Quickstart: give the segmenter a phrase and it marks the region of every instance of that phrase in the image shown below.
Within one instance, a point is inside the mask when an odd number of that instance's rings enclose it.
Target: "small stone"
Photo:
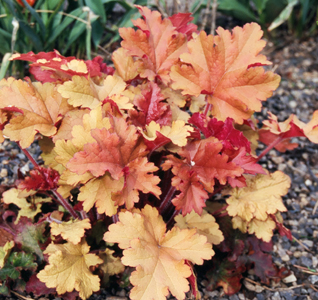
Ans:
[[[316,268],[318,264],[318,258],[315,256],[313,256],[312,259],[312,264],[313,268]]]
[[[302,243],[306,245],[306,246],[310,248],[313,247],[313,241],[309,240],[302,240]]]
[[[311,267],[312,265],[312,260],[307,257],[303,257],[303,255],[300,259],[302,265],[306,266],[307,267]]]
[[[231,300],[239,300],[239,297],[235,294],[231,296],[228,298]]]
[[[293,254],[294,257],[297,258],[301,257],[302,255],[301,251],[295,251]]]
[[[318,300],[318,292],[317,292],[312,296],[312,300]]]
[[[219,292],[217,291],[207,291],[206,290],[205,295],[212,298],[217,297],[219,297]]]
[[[306,197],[302,197],[300,201],[300,205],[302,208],[306,206],[310,203],[310,199],[309,201]]]
[[[317,281],[318,283],[318,275],[310,275],[308,278],[308,279],[312,284],[316,284]]]
[[[311,186],[312,185],[312,181],[308,179],[305,181],[305,185],[307,186]]]
[[[281,298],[279,292],[275,292],[271,298],[273,300],[281,300]]]
[[[293,300],[295,299],[294,295],[294,291],[281,291],[280,293],[281,297],[285,300]]]
[[[297,279],[293,273],[292,274],[282,279],[283,282],[287,284],[288,283],[297,282]]]
[[[284,171],[285,170],[287,165],[284,163],[282,163],[278,165],[277,169],[280,171]]]
[[[3,178],[7,177],[8,173],[8,170],[6,168],[2,168],[0,172],[0,177]]]
[[[256,296],[257,300],[265,300],[266,299],[264,295],[262,294],[257,294]]]
[[[291,108],[293,109],[297,107],[297,102],[293,100],[289,102],[290,109]],[[300,97],[297,95],[298,96],[294,98],[296,98]]]
[[[284,157],[282,156],[277,156],[275,157],[271,157],[271,159],[274,163],[278,165],[279,164],[284,162]]]
[[[239,299],[242,300],[246,300],[246,297],[243,295],[245,294],[239,293],[238,296]]]
[[[282,261],[286,262],[291,260],[290,259],[290,258],[288,254],[287,254],[285,255],[284,255],[281,257]]]

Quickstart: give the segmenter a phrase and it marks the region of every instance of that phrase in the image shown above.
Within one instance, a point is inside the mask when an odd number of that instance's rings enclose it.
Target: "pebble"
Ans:
[[[312,242],[314,241],[309,240],[305,239],[307,240],[302,240],[302,243],[306,245],[307,247],[312,248],[314,243]]]
[[[2,168],[0,172],[0,177],[3,178],[7,177],[8,175],[8,170],[6,168]]]
[[[293,300],[295,299],[294,292],[293,290],[289,291],[281,291],[280,293],[281,297],[285,300]]]
[[[292,273],[292,274],[284,278],[283,277],[283,282],[287,284],[288,283],[297,282],[297,280],[296,276]]]
[[[310,258],[302,256],[301,258],[300,256],[300,261],[303,266],[308,267],[308,268],[312,266],[312,260]]]
[[[281,300],[281,298],[279,292],[275,292],[273,296],[272,295],[271,300]]]

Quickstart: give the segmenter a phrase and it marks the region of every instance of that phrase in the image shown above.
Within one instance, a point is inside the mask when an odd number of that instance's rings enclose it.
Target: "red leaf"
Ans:
[[[207,192],[213,192],[216,178],[221,184],[226,184],[228,177],[233,178],[241,176],[244,170],[233,162],[229,162],[229,156],[221,152],[223,147],[221,142],[213,137],[204,140],[196,141],[189,143],[178,152],[182,159],[177,158],[172,155],[167,155],[167,160],[162,166],[163,170],[167,170],[172,167],[172,172],[175,176],[172,181],[172,185],[176,187],[181,186],[184,191],[181,190],[182,194],[177,197],[173,202],[179,202],[178,197],[182,197],[182,201],[188,203],[193,202],[193,204],[182,209],[182,213],[185,214],[190,212],[193,207],[199,215],[202,208],[202,201],[205,196],[202,188],[199,188],[198,183],[202,184]],[[189,184],[194,186],[190,187]]]
[[[43,191],[56,189],[58,186],[59,174],[56,170],[49,168],[38,167],[37,169],[31,171],[29,176],[19,183],[19,189],[34,190],[43,190]]]
[[[210,280],[209,279],[209,284],[207,287],[208,290],[213,290],[217,287],[223,287],[224,292],[228,295],[232,295],[238,292],[241,288],[241,284],[242,274],[245,270],[245,267],[242,265],[238,265],[225,259],[223,259],[218,261],[216,260],[213,267],[208,271],[207,276]]]
[[[26,284],[26,288],[25,288],[27,293],[33,293],[33,294],[35,297],[39,297],[43,295],[56,294],[56,289],[54,288],[49,288],[42,282],[37,278],[36,274],[33,274],[30,278]]]
[[[100,57],[95,58],[91,61],[86,61],[80,60],[75,57],[65,57],[60,54],[56,49],[52,52],[39,52],[38,54],[34,54],[32,51],[25,54],[15,54],[10,60],[23,60],[33,62],[30,66],[30,73],[34,75],[35,79],[42,82],[52,82],[70,80],[72,76],[77,75],[94,77],[96,76],[100,76],[104,73],[109,74],[113,73],[113,69],[108,67],[104,64],[102,64]]]
[[[171,16],[169,18],[176,30],[181,33],[186,34],[188,39],[191,39],[192,35],[192,33],[197,32],[197,25],[193,24],[187,24],[190,22],[194,19],[191,15],[191,13],[179,13]]]
[[[225,122],[219,121],[215,118],[210,119],[203,114],[194,113],[192,117],[189,119],[189,123],[191,123],[200,129],[203,134],[204,134],[206,138],[213,136],[219,139],[223,144],[225,148],[231,149],[234,147],[240,148],[244,147],[249,154],[251,150],[250,143],[247,139],[242,132],[234,128],[233,123],[233,119],[229,118],[226,119]]]
[[[158,85],[150,81],[148,84],[141,86],[142,90],[141,95],[137,96],[134,101],[134,105],[139,109],[139,113],[137,110],[130,110],[130,116],[134,125],[143,127],[153,121],[161,125],[170,125],[171,123],[172,114],[170,108],[169,104],[161,102],[166,98],[161,94],[161,90]]]

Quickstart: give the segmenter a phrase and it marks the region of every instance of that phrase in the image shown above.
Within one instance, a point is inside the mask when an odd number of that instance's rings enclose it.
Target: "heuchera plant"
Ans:
[[[317,144],[318,110],[308,124],[301,123],[294,115],[282,123],[271,113],[261,128],[252,114],[261,110],[262,104],[279,85],[280,77],[262,67],[271,63],[259,52],[265,47],[260,26],[254,23],[234,28],[232,33],[219,27],[215,36],[197,31],[190,14],[179,14],[163,19],[157,11],[137,6],[143,18],[133,21],[138,29],[124,28],[119,29],[122,40],[121,47],[113,53],[112,58],[115,68],[108,66],[98,56],[90,62],[62,56],[58,52],[17,54],[11,59],[31,61],[30,70],[36,81],[9,78],[0,82],[1,129],[5,137],[17,143],[33,164],[35,168],[16,182],[16,187],[3,191],[0,229],[8,241],[0,247],[0,288],[2,293],[24,289],[36,296],[56,293],[66,299],[87,298],[111,282],[123,286],[132,285],[130,299],[165,299],[170,293],[178,299],[185,299],[187,293],[192,293],[197,300],[201,297],[196,284],[196,273],[207,277],[210,290],[222,286],[227,295],[240,291],[242,275],[251,268],[264,284],[282,278],[288,271],[275,267],[269,253],[272,248],[271,239],[275,230],[291,239],[291,232],[283,226],[280,212],[287,211],[282,200],[290,185],[290,178],[279,170],[271,174],[257,163],[274,146],[279,152],[298,146],[290,142],[291,137],[305,136]],[[39,164],[26,149],[38,139],[44,164]],[[268,147],[257,157],[258,140]]]

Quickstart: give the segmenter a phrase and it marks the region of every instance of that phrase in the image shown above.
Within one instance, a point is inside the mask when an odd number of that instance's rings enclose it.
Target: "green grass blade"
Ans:
[[[54,27],[53,33],[49,38],[47,43],[50,44],[52,43],[62,34],[64,30],[66,30],[68,26],[79,18],[85,21],[84,19],[86,15],[82,10],[82,8],[77,8],[64,17],[62,22],[55,28]]]
[[[41,30],[41,34],[43,38],[45,37],[46,29],[41,17],[39,15],[27,2],[26,0],[22,0],[23,4],[24,4],[26,9],[27,9],[37,22],[38,23]]]
[[[291,0],[287,6],[283,9],[279,15],[271,24],[268,28],[268,31],[271,31],[279,26],[287,20],[290,16],[292,12],[295,5],[298,4],[298,0]]]
[[[11,53],[6,53],[3,58],[1,63],[0,74],[0,80],[4,78],[8,69],[10,62]]]
[[[100,16],[101,20],[101,21],[104,25],[106,22],[106,15],[103,4],[101,0],[85,0],[85,4],[97,15]]]

